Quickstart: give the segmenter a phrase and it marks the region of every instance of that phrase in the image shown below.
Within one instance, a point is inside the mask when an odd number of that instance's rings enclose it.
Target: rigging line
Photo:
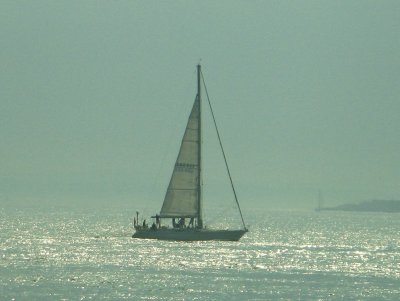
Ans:
[[[202,80],[205,90],[209,106],[214,124],[216,131],[218,139],[221,149],[224,160],[231,185],[236,203],[239,210],[240,215],[243,225],[244,229],[247,230],[243,217],[242,213],[234,186],[230,171],[228,165],[225,153],[223,147],[219,132],[214,114],[210,100],[205,82],[202,72],[200,70]]]

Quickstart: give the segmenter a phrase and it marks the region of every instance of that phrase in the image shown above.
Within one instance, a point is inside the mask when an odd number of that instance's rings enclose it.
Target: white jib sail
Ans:
[[[198,215],[199,181],[200,174],[199,169],[199,147],[200,139],[199,135],[200,117],[200,106],[198,97],[196,97],[186,128],[182,141],[180,149],[168,187],[160,214],[164,217],[195,217]]]

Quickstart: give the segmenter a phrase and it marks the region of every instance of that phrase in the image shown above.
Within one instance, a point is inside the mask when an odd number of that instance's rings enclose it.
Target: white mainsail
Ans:
[[[200,130],[200,98],[197,96],[193,105],[182,141],[180,149],[168,187],[160,214],[161,217],[199,217],[200,182],[200,149],[199,144],[201,143]]]

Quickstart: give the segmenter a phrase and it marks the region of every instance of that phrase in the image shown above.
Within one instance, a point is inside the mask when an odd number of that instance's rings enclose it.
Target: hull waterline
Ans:
[[[132,238],[149,239],[167,240],[174,241],[207,241],[211,240],[228,241],[238,241],[248,230],[219,230],[197,229],[158,229],[154,230],[150,229],[139,229],[133,234]]]

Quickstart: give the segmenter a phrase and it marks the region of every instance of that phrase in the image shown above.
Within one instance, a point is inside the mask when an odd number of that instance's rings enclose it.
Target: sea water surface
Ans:
[[[81,211],[62,209],[4,209],[0,210],[0,300],[400,300],[400,214],[377,213],[268,211],[247,213],[247,218],[251,220],[250,232],[244,236],[240,242],[172,242],[132,239],[132,223],[134,211],[107,208]]]

